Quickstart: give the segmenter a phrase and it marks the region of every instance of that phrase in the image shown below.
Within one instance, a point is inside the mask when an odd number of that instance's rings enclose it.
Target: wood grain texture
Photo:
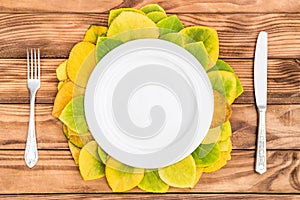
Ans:
[[[27,195],[0,195],[0,200],[15,199],[29,200],[34,199],[46,199],[50,200],[57,199],[66,200],[64,199],[81,200],[83,199],[88,200],[94,200],[98,199],[109,200],[113,199],[117,200],[121,199],[140,200],[140,199],[147,200],[157,199],[170,200],[178,199],[187,200],[191,200],[195,199],[200,200],[233,200],[231,199],[242,200],[246,199],[249,200],[266,200],[264,199],[273,200],[295,200],[300,198],[300,194],[202,194],[198,194],[192,193],[188,194],[184,193],[170,194],[171,193],[163,194],[155,194],[155,196],[152,194],[137,193],[133,194],[125,194],[119,193],[117,194],[61,194]]]
[[[300,105],[272,105],[268,107],[267,114],[267,149],[300,149]],[[29,114],[29,104],[0,104],[0,149],[24,149],[27,133]],[[232,140],[234,149],[255,149],[257,130],[257,113],[254,105],[248,105],[233,105],[233,112],[231,120],[233,132]],[[68,149],[67,141],[62,132],[61,122],[51,117],[52,105],[42,104],[38,104],[36,107],[36,127],[38,146],[39,149]]]
[[[300,15],[294,14],[289,16],[294,20],[285,19],[288,15],[282,14],[271,14],[259,15],[247,14],[219,15],[207,14],[205,19],[202,15],[188,14],[183,14],[178,16],[183,22],[185,26],[201,25],[213,27],[218,31],[220,43],[220,57],[233,58],[254,58],[254,51],[257,38],[258,32],[263,31],[268,32],[268,57],[271,58],[299,58],[300,54],[300,48],[297,47],[297,41],[300,41]],[[285,29],[289,29],[286,32]]]
[[[263,30],[269,32],[269,58],[299,58],[300,54],[300,18],[300,13],[290,14],[225,14],[179,14],[178,16],[186,26],[197,25],[203,25],[213,27],[217,29],[220,40],[220,58],[253,58],[255,43],[257,38],[258,32]],[[82,40],[85,33],[90,24],[95,24],[106,25],[108,14],[76,14],[54,13],[36,13],[32,14],[0,14],[0,58],[25,58],[25,49],[29,47],[41,47],[42,57],[67,57],[74,44]]]
[[[279,199],[300,199],[300,44],[300,0],[295,0],[170,0],[88,0],[43,0],[24,0],[14,1],[0,0],[0,199],[140,199]],[[135,189],[126,194],[113,194],[104,179],[86,182],[81,179],[78,168],[73,161],[65,138],[61,130],[61,123],[51,116],[52,105],[55,97],[57,84],[55,69],[68,55],[73,45],[82,40],[86,30],[90,24],[106,25],[109,9],[124,7],[133,7],[138,8],[150,3],[159,3],[170,14],[177,14],[185,26],[202,25],[217,28],[220,40],[220,57],[232,65],[244,86],[245,92],[235,102],[231,119],[233,132],[233,148],[232,159],[225,168],[215,173],[203,175],[199,184],[193,189],[171,189],[169,194],[154,195]],[[258,32],[263,30],[269,32],[268,98],[267,123],[268,172],[262,175],[255,174],[254,168],[257,120],[257,114],[254,103],[253,88],[253,61],[255,45]],[[37,166],[32,169],[27,168],[23,159],[29,116],[29,95],[26,84],[26,58],[25,50],[29,47],[40,47],[42,55],[42,79],[41,88],[38,93],[36,111],[36,122],[39,152],[39,161]]]
[[[29,92],[27,86],[27,60],[23,59],[15,59],[1,60],[0,58],[0,103],[19,103],[23,102],[29,103]],[[56,59],[52,60],[42,59],[41,62],[41,86],[37,93],[36,103],[53,103],[56,95],[58,81],[56,77],[56,69],[58,66],[65,59]]]
[[[266,121],[267,141],[267,148],[276,149],[297,149],[300,145],[300,105],[273,105],[267,107]],[[258,118],[256,108],[254,105],[233,105],[233,111],[232,118],[230,119],[232,126],[233,134],[232,138],[233,144],[235,148],[246,149],[256,149],[257,129],[258,124],[257,120]]]
[[[83,0],[64,0],[63,3],[59,0],[46,0],[42,3],[38,0],[31,0],[30,3],[26,0],[20,0],[16,3],[11,2],[13,1],[0,0],[0,12],[20,13],[29,12],[65,12],[63,13],[70,12],[107,12],[111,9],[119,6],[123,4],[123,0],[100,0],[102,1],[96,0],[91,0],[87,1]]]
[[[0,104],[0,135],[1,137],[0,148],[11,149],[25,149],[25,145],[27,137],[28,124],[29,120],[29,104]],[[42,104],[38,104],[35,109],[36,115],[35,122],[36,120],[36,130],[38,146],[39,149],[49,149],[68,148],[67,140],[63,134],[61,122],[57,120],[51,115],[52,109],[52,105]]]
[[[23,160],[23,151],[14,151],[2,150],[0,153],[0,194],[49,193],[104,193],[111,192],[104,178],[97,180],[85,182],[81,179],[78,168],[73,161],[69,151],[47,151],[45,150],[39,151],[39,163],[32,169],[27,168]],[[256,193],[300,193],[299,175],[300,171],[300,151],[268,151],[267,155],[268,163],[268,170],[264,175],[260,175],[254,172],[254,151],[247,151],[235,150],[232,154],[232,159],[222,170],[209,174],[204,174],[194,189],[183,189],[171,188],[170,192],[200,192],[208,193],[212,192],[217,193],[225,192]],[[138,189],[134,189],[130,192],[143,192]]]
[[[268,95],[267,93],[268,100],[268,104],[300,104],[300,59],[268,59]],[[225,59],[234,69],[241,81],[244,89],[244,93],[234,102],[237,103],[254,103],[254,85],[253,87],[254,68],[253,59],[249,60],[241,59]]]
[[[300,4],[298,0],[279,1],[277,0],[257,0],[253,1],[245,0],[221,0],[217,1],[211,0],[170,0],[116,0],[112,1],[106,0],[91,0],[87,1],[83,0],[65,0],[63,4],[58,0],[46,0],[41,3],[37,0],[32,0],[30,5],[27,0],[18,0],[18,3],[13,3],[10,1],[0,0],[0,12],[65,12],[108,12],[110,9],[122,7],[131,7],[140,8],[147,4],[154,3],[158,3],[168,12],[182,13],[186,12],[191,13],[205,12],[203,13],[220,12],[226,13],[235,12],[253,12],[257,13],[264,12],[299,12]]]
[[[269,59],[268,64],[268,104],[283,104],[300,103],[300,60],[296,59]],[[0,59],[0,103],[29,103],[29,94],[26,81],[26,59]],[[55,68],[65,59],[42,59],[41,62],[41,87],[37,94],[37,103],[53,103],[57,92],[57,82]],[[241,81],[244,88],[244,92],[236,101],[236,103],[254,103],[253,80],[253,59],[225,59],[234,69]]]

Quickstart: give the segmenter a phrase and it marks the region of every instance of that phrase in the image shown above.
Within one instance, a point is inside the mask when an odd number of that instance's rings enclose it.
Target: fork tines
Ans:
[[[30,79],[40,79],[40,49],[32,48],[34,49],[27,49],[27,78]]]

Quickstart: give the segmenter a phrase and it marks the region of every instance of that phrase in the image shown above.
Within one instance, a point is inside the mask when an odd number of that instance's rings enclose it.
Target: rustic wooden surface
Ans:
[[[169,199],[179,198],[184,199],[300,199],[300,194],[300,1],[296,0],[222,0],[218,1],[208,0],[133,0],[101,0],[67,0],[63,2],[59,0],[24,0],[14,1],[0,0],[0,199],[34,199],[38,198],[59,199],[112,199],[150,199],[154,198]],[[220,57],[230,63],[240,78],[245,91],[236,101],[233,106],[233,114],[231,119],[233,131],[233,147],[232,160],[220,171],[210,174],[204,174],[199,183],[194,189],[179,189],[171,188],[168,194],[154,196],[135,189],[126,194],[113,194],[104,179],[86,182],[81,179],[78,169],[71,157],[66,140],[61,131],[61,123],[51,116],[51,110],[57,87],[55,72],[57,65],[67,58],[70,50],[74,44],[82,39],[86,29],[91,24],[105,25],[109,10],[120,7],[134,7],[139,8],[146,4],[159,2],[166,10],[168,14],[177,14],[186,26],[193,25],[204,25],[216,28],[220,39]],[[254,172],[257,115],[254,103],[253,88],[253,60],[255,44],[258,32],[263,30],[269,33],[268,98],[267,123],[268,172],[260,176]],[[23,159],[29,115],[29,95],[26,83],[26,68],[25,51],[26,47],[40,47],[42,54],[42,84],[37,96],[36,121],[39,155],[38,165],[31,170],[26,167]]]

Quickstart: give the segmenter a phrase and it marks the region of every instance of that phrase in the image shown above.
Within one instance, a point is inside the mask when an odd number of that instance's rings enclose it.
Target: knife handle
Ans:
[[[266,131],[265,120],[266,122],[265,115],[266,109],[260,109],[259,111],[259,115],[258,134],[257,143],[256,162],[256,166],[255,171],[260,174],[262,174],[266,172],[267,171],[266,154]]]

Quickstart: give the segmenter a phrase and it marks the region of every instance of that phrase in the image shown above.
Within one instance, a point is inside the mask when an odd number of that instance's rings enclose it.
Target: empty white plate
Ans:
[[[214,102],[212,88],[206,72],[198,61],[186,50],[170,42],[157,39],[141,39],[122,44],[108,53],[96,66],[89,79],[85,94],[84,106],[86,119],[90,130],[97,143],[111,156],[123,163],[134,167],[145,168],[161,168],[177,162],[184,158],[194,151],[204,138],[210,126],[213,114]]]

